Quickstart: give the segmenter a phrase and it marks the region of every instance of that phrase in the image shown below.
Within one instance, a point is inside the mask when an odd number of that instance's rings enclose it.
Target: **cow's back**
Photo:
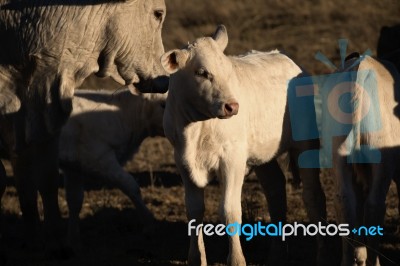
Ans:
[[[77,91],[73,100],[73,111],[68,121],[62,128],[60,138],[60,160],[62,164],[69,163],[74,163],[81,160],[80,158],[87,152],[85,147],[89,147],[99,139],[106,138],[108,140],[109,136],[105,135],[104,129],[108,129],[110,130],[114,128],[112,124],[110,124],[115,118],[114,112],[118,112],[119,108],[117,105],[113,105],[114,102],[112,92],[106,92],[92,91],[86,90],[88,91]]]
[[[239,115],[246,114],[245,124],[248,138],[249,152],[250,157],[257,157],[269,160],[273,156],[286,148],[290,141],[288,131],[290,127],[289,121],[286,116],[287,104],[287,91],[290,80],[298,76],[302,71],[291,59],[277,51],[267,52],[268,53],[254,51],[244,56],[233,59],[238,62],[236,70],[238,76],[240,89],[240,97],[238,97],[240,106]]]
[[[367,57],[360,63],[359,70],[372,70],[373,73],[376,80],[376,88],[379,101],[378,106],[380,114],[381,129],[375,133],[376,132],[371,132],[368,140],[369,144],[379,148],[383,148],[400,147],[400,140],[398,137],[400,134],[400,124],[398,111],[400,88],[400,78],[399,74],[392,64],[388,62],[380,61],[374,59],[370,57]],[[373,137],[375,135],[378,137]]]

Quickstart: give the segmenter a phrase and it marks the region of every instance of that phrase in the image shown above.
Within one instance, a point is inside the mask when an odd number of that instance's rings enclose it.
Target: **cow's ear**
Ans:
[[[221,24],[221,25],[218,26],[212,38],[216,41],[222,52],[223,51],[224,51],[227,46],[228,42],[228,37],[227,30],[225,26]]]
[[[188,51],[184,50],[180,50],[176,49],[177,50],[172,50],[162,55],[161,59],[161,63],[163,67],[168,74],[172,74],[183,68],[185,66],[188,59],[189,55]]]

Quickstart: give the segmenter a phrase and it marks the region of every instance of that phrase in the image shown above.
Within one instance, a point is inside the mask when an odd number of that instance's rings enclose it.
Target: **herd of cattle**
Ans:
[[[303,198],[311,223],[326,222],[325,196],[319,178],[319,165],[305,167],[299,158],[311,150],[330,147],[334,176],[337,223],[348,223],[350,227],[383,225],[386,195],[392,180],[399,181],[397,165],[400,160],[400,136],[399,110],[400,76],[392,64],[366,56],[350,57],[335,74],[319,85],[337,84],[349,73],[355,73],[340,91],[351,95],[347,104],[351,111],[341,112],[329,102],[322,102],[322,118],[326,116],[324,109],[335,114],[344,127],[339,129],[323,119],[318,124],[315,108],[303,118],[291,114],[289,98],[291,81],[308,75],[287,56],[276,51],[266,52],[252,51],[242,56],[225,56],[224,51],[228,43],[227,29],[219,25],[213,36],[200,38],[183,48],[164,53],[161,31],[166,12],[163,0],[102,1],[98,0],[70,1],[20,1],[0,0],[0,150],[12,161],[28,245],[36,245],[39,220],[37,197],[38,190],[43,200],[47,246],[60,249],[60,211],[58,205],[58,170],[63,169],[69,211],[68,244],[74,247],[79,241],[79,214],[82,205],[84,176],[94,176],[105,179],[123,191],[134,202],[147,229],[152,230],[154,218],[143,202],[138,184],[121,166],[134,154],[143,140],[149,136],[166,136],[174,147],[176,164],[184,184],[188,220],[195,219],[197,224],[202,223],[205,208],[204,189],[213,176],[217,176],[222,186],[220,217],[223,223],[241,223],[241,191],[245,174],[254,169],[267,199],[272,222],[286,221],[285,177],[276,160],[279,155],[288,151],[293,173],[303,182]],[[342,265],[379,265],[379,237],[350,237],[342,240]],[[75,90],[92,73],[102,76],[110,76],[130,87],[117,92]],[[378,55],[399,67],[400,46],[384,45],[386,36],[396,35],[397,28],[383,28]],[[192,265],[208,265],[201,230],[199,235],[191,234],[188,261]],[[229,237],[228,265],[246,265],[238,234]],[[295,139],[294,118],[302,121],[302,130],[320,127],[321,136],[305,139]],[[267,259],[271,265],[282,264],[283,244],[275,238]],[[317,265],[328,264],[327,238],[318,235]],[[5,189],[5,169],[0,163],[0,198]],[[372,93],[362,88],[374,82]],[[371,154],[378,154],[379,162],[371,159]],[[315,85],[310,92],[319,94]]]

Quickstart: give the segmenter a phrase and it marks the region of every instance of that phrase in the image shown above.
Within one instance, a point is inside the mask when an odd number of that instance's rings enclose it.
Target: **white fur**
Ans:
[[[257,176],[268,174],[264,169],[268,169],[267,165],[280,154],[290,149],[297,150],[291,138],[289,117],[285,111],[287,107],[287,96],[288,82],[303,71],[288,57],[276,51],[266,53],[254,51],[243,56],[226,57],[222,48],[227,42],[226,29],[224,34],[216,34],[217,38],[201,38],[184,50],[173,50],[164,55],[162,61],[167,71],[177,72],[170,77],[170,85],[164,117],[164,127],[166,136],[174,146],[176,162],[184,183],[188,220],[196,219],[197,223],[202,223],[204,210],[204,188],[215,174],[222,182],[222,197],[220,212],[222,223],[241,223],[241,191],[244,177],[249,167],[258,166]],[[189,264],[207,265],[202,236],[197,237],[192,234],[189,252]],[[228,265],[243,265],[245,262],[240,245],[239,236],[230,237]],[[238,114],[231,117],[224,117],[224,103],[237,102],[239,106]],[[208,79],[197,75],[199,68],[206,69],[213,79]],[[178,58],[180,63],[167,65],[174,58]],[[318,180],[318,171],[313,171],[313,178]],[[322,190],[318,190],[312,197],[317,197]],[[183,55],[187,55],[187,61],[181,59]],[[274,181],[269,181],[270,186],[276,185]],[[268,180],[274,180],[273,176],[262,181]],[[170,57],[171,53],[175,53],[175,57]],[[226,38],[222,42],[219,38]],[[174,65],[180,69],[173,69]],[[271,190],[271,186],[264,187]],[[316,212],[310,210],[311,215]],[[221,117],[229,119],[217,119]]]
[[[361,226],[372,226],[383,225],[386,195],[392,178],[398,176],[398,164],[400,160],[400,128],[399,117],[395,115],[395,109],[399,107],[395,97],[395,89],[400,93],[399,77],[393,76],[388,70],[388,66],[381,63],[368,56],[358,65],[342,71],[364,71],[369,70],[375,74],[377,88],[375,88],[380,112],[381,130],[366,132],[361,132],[357,123],[353,123],[353,127],[347,135],[333,138],[332,146],[333,156],[333,166],[335,181],[335,201],[338,223],[345,223],[350,224],[350,228]],[[355,242],[351,239],[343,239],[343,248],[342,265],[354,265],[355,261],[360,265],[380,265],[377,253],[379,246],[379,237],[373,236],[365,239],[354,237]],[[352,155],[348,152],[352,150],[358,151],[361,145],[366,145],[377,148],[381,154],[381,162],[373,164],[347,164],[347,157]],[[361,108],[366,105],[365,91],[360,89],[364,83],[366,77],[357,72],[357,81],[361,87],[350,86],[353,93],[352,100],[358,107],[351,117],[352,121],[359,121]],[[331,124],[325,123],[322,119],[322,139],[327,140],[333,129]],[[359,216],[357,212],[357,208],[364,208],[364,216]],[[351,65],[354,59],[346,64]],[[368,248],[368,259],[367,254],[365,246]]]
[[[163,111],[160,100],[148,100],[143,96],[133,95],[127,90],[117,93],[102,91],[81,91],[76,92],[73,102],[73,111],[70,118],[62,130],[60,140],[60,163],[65,175],[66,192],[68,205],[70,213],[69,222],[69,241],[73,243],[79,236],[79,213],[81,209],[83,198],[83,185],[85,176],[102,178],[123,191],[135,204],[147,226],[152,223],[152,216],[142,200],[139,187],[134,178],[123,169],[122,165],[133,156],[144,139],[149,136],[163,135],[162,121]]]

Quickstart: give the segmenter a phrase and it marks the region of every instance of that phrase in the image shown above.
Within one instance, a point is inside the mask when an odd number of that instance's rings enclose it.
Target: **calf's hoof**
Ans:
[[[227,264],[229,266],[245,266],[246,264],[246,262],[243,256],[243,255],[241,256],[232,256],[228,257]]]
[[[268,253],[267,262],[266,260],[266,265],[270,266],[274,266],[274,265],[278,266],[282,265],[283,266],[287,264],[287,259],[288,255],[287,250],[287,243],[280,240],[273,240],[272,244],[271,242],[271,247]]]
[[[75,254],[71,248],[66,245],[62,244],[52,243],[47,245],[46,244],[45,253],[46,258],[50,259],[61,260],[67,260],[73,257]]]
[[[354,251],[354,259],[357,266],[366,266],[367,264],[367,251],[366,247],[356,247]]]

